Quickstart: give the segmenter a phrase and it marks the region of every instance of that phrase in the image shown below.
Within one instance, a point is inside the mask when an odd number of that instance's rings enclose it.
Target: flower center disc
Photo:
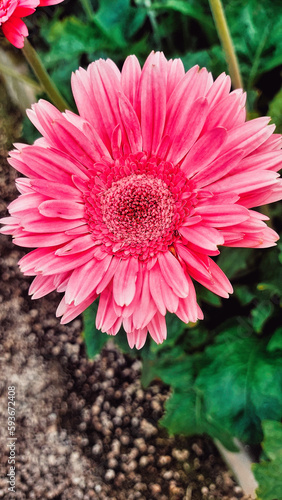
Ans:
[[[100,195],[100,198],[103,220],[109,230],[114,236],[116,240],[123,240],[124,243],[131,244],[141,244],[147,241],[156,240],[164,235],[170,227],[173,219],[175,203],[172,195],[164,181],[158,178],[142,174],[133,174],[129,176],[112,183],[111,187],[106,191]]]

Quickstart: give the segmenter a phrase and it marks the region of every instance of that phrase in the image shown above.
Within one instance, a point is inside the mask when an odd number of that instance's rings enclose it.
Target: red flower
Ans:
[[[12,44],[18,48],[22,48],[24,45],[24,38],[28,36],[28,31],[27,27],[21,18],[28,16],[35,12],[36,7],[57,4],[62,2],[64,0],[2,0],[0,3],[0,25],[5,36]]]

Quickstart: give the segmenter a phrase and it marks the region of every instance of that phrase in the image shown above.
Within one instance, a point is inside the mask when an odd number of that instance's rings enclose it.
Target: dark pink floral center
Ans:
[[[111,187],[101,195],[101,208],[104,222],[111,233],[118,239],[122,239],[124,243],[131,244],[141,243],[155,240],[164,235],[170,227],[173,218],[175,203],[173,197],[166,184],[160,179],[142,174],[133,174],[129,176],[113,183]]]
[[[107,252],[125,258],[135,254],[141,260],[148,260],[160,252],[166,252],[168,248],[175,241],[179,225],[189,213],[195,196],[191,191],[191,186],[180,169],[169,162],[162,161],[154,157],[149,158],[142,152],[118,159],[113,163],[106,159],[94,165],[93,176],[88,184],[88,192],[84,194],[85,204],[85,215],[92,236],[97,245],[101,244]]]

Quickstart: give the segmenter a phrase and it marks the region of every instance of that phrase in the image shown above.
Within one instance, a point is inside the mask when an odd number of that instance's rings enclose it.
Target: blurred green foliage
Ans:
[[[84,1],[71,2],[37,12],[33,17],[34,23],[30,27],[36,46],[41,46],[40,53],[48,70],[66,99],[73,105],[70,87],[70,74],[81,65],[85,67],[92,61],[102,57],[111,57],[120,67],[127,55],[134,53],[142,63],[151,50],[163,50],[167,57],[181,57],[186,69],[195,64],[206,67],[216,76],[227,69],[225,60],[213,22],[209,7],[208,0],[201,2],[194,0],[118,0],[113,4],[112,0],[89,0],[93,14],[88,17],[83,7]],[[250,113],[260,113],[260,104],[264,113],[274,96],[279,90],[281,82],[282,50],[282,20],[280,0],[263,0],[259,2],[255,0],[224,0],[224,4],[226,15],[239,61],[245,87],[248,92]],[[262,94],[261,84],[268,73],[272,76],[270,84],[270,93]],[[281,94],[272,105],[281,109]],[[281,114],[272,109],[280,127]]]

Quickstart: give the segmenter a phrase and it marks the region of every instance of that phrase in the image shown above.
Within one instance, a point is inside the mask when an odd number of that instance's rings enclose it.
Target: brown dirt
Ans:
[[[60,297],[55,293],[37,301],[31,301],[27,292],[31,280],[20,273],[17,262],[25,252],[11,243],[11,238],[1,235],[0,328],[0,412],[1,420],[0,435],[2,444],[0,490],[0,498],[71,500],[75,499],[158,500],[209,500],[246,498],[231,476],[210,439],[198,437],[188,439],[181,437],[169,438],[164,431],[158,429],[158,421],[163,413],[163,407],[168,390],[157,382],[145,391],[140,384],[140,362],[131,360],[124,356],[110,342],[95,362],[87,360],[80,334],[82,327],[81,317],[62,327],[54,315]],[[1,87],[2,100],[0,115],[2,126],[0,133],[0,166],[1,214],[6,215],[5,206],[17,195],[14,187],[15,171],[6,163],[7,150],[20,134],[20,115],[12,106]],[[8,464],[7,391],[12,384],[16,389],[16,494],[8,493]]]

